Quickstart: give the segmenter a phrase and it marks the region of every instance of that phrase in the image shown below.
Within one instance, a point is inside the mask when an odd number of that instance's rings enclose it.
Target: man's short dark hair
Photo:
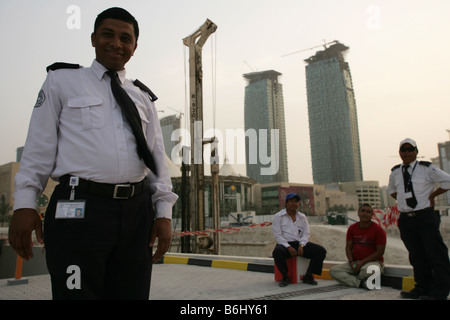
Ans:
[[[94,25],[94,34],[95,34],[97,30],[105,19],[110,18],[119,20],[132,24],[134,28],[134,32],[135,36],[137,42],[139,35],[139,30],[138,23],[136,20],[129,12],[122,8],[117,7],[113,7],[108,9],[107,9],[99,14],[96,19]]]
[[[360,206],[358,210],[358,211],[361,210],[362,207],[367,207],[371,208],[372,212],[373,210],[373,209],[371,205],[367,203],[365,203],[361,205]]]

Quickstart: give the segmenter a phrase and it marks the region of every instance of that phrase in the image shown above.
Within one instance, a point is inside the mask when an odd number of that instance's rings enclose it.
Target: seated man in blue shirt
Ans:
[[[321,275],[324,260],[326,255],[326,251],[322,246],[309,242],[309,225],[305,214],[298,211],[300,203],[300,196],[294,193],[290,193],[285,197],[286,208],[275,214],[272,225],[274,237],[277,242],[277,244],[273,252],[273,257],[276,265],[283,277],[279,285],[282,287],[289,285],[288,270],[286,260],[291,257],[300,256],[310,259],[310,263],[306,273],[303,279],[303,283],[317,285],[317,283],[314,279],[313,274]]]

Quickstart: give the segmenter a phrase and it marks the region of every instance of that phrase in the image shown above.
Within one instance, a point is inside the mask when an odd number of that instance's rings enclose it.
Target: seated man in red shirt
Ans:
[[[363,204],[358,211],[358,216],[360,221],[349,226],[346,237],[346,254],[349,262],[331,267],[329,271],[331,276],[340,283],[348,286],[357,287],[368,288],[366,281],[373,273],[366,270],[373,265],[378,266],[382,275],[384,267],[383,261],[383,256],[386,244],[386,232],[376,223],[371,220],[374,213],[372,207],[368,204]]]

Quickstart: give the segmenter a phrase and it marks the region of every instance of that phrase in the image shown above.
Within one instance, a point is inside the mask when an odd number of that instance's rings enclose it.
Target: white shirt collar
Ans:
[[[414,162],[409,163],[409,166],[412,168],[414,168],[417,162],[417,160],[412,161]],[[407,164],[402,164],[402,167],[405,167],[406,165]]]
[[[281,215],[288,215],[286,208],[285,208],[281,211]],[[296,215],[299,215],[300,212],[298,211],[296,211]]]
[[[94,58],[94,60],[91,66],[91,70],[92,70],[99,80],[101,80],[103,76],[104,76],[106,71],[108,71],[103,65],[96,60]],[[126,75],[126,69],[122,69],[124,70],[117,71],[119,78],[120,81],[123,85]]]

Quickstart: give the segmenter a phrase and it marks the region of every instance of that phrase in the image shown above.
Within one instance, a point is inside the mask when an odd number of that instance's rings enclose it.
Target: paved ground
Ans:
[[[318,280],[318,286],[307,285],[302,283],[290,285],[281,289],[274,280],[274,274],[268,273],[188,265],[170,264],[156,264],[154,267],[150,300],[395,300],[400,299],[399,290],[383,287],[378,290],[368,291],[364,289],[349,288],[343,287],[331,280]],[[7,279],[0,279],[0,300],[51,300],[50,279],[48,275],[26,277],[29,284],[7,285]]]

